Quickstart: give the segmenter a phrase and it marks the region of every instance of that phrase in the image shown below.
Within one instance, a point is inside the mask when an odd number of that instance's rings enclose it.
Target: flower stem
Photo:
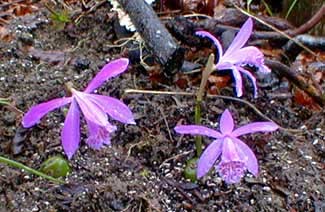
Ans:
[[[25,170],[25,171],[30,173],[41,177],[51,181],[55,183],[63,184],[66,183],[62,180],[60,180],[45,174],[41,172],[27,166],[23,164],[7,158],[0,156],[0,163],[4,163],[13,167]]]
[[[196,93],[195,112],[195,124],[197,125],[201,124],[201,106],[204,94],[205,89],[208,79],[208,78],[215,68],[214,64],[215,58],[214,54],[210,54],[205,68],[203,72],[202,71],[202,76],[200,86],[198,92]],[[202,151],[202,137],[200,136],[196,136],[195,139],[196,153],[198,158],[201,155]]]

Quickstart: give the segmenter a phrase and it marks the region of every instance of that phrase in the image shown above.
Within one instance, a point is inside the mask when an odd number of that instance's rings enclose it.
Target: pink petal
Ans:
[[[110,97],[101,95],[89,94],[87,98],[89,97],[89,99],[95,103],[98,107],[102,108],[102,110],[109,114],[112,118],[126,124],[135,124],[134,118],[132,113],[128,106],[127,106],[121,101],[115,98]]]
[[[88,85],[84,92],[89,93],[93,92],[96,89],[100,86],[107,80],[110,78],[114,77],[123,72],[126,70],[129,63],[129,60],[126,58],[122,58],[120,59],[114,60],[104,66],[101,70],[91,81]]]
[[[251,172],[254,176],[257,176],[258,172],[258,162],[254,153],[244,142],[237,138],[233,138],[235,137],[231,138],[233,139],[237,150],[237,152],[241,160],[245,163],[246,167],[250,173]]]
[[[210,33],[206,31],[197,31],[195,34],[202,37],[206,37],[212,40],[215,46],[217,47],[218,55],[219,60],[220,60],[223,54],[222,46],[221,45],[218,39],[215,37]]]
[[[221,138],[222,136],[220,133],[215,130],[203,126],[195,125],[178,125],[180,126],[176,126],[174,129],[177,133],[184,134],[199,135],[203,135],[215,138]]]
[[[243,95],[242,86],[243,82],[242,81],[242,77],[239,71],[236,67],[233,67],[232,69],[232,73],[234,77],[235,82],[235,86],[236,92],[237,97],[241,97]]]
[[[234,122],[231,114],[227,108],[223,113],[220,120],[220,130],[223,135],[231,134],[232,130],[233,132],[234,126]]]
[[[105,145],[103,144],[109,145],[111,144],[110,139],[110,134],[116,130],[116,126],[111,125],[108,121],[107,125],[105,127],[98,125],[86,119],[87,124],[88,128],[88,137],[86,141],[87,144],[93,149],[97,150],[103,147]]]
[[[82,92],[81,92],[74,90],[73,93],[78,104],[85,118],[97,124],[98,125],[106,126],[106,125],[108,122],[107,116],[105,112],[99,107],[89,99],[89,94]]]
[[[251,123],[238,128],[234,130],[231,134],[234,137],[236,137],[250,133],[261,132],[271,132],[276,130],[280,127],[278,125],[272,122],[253,122],[255,123]]]
[[[228,48],[224,55],[224,56],[228,56],[232,54],[238,50],[243,47],[249,38],[252,32],[253,26],[253,22],[251,18],[248,18],[248,19],[243,25],[239,31],[231,44]]]
[[[241,65],[249,65],[257,67],[259,71],[261,71],[263,73],[268,73],[272,71],[268,68],[268,67],[264,65],[264,56],[262,52],[257,48],[252,46],[248,46],[241,49],[228,56],[223,58],[223,60],[225,60],[228,62],[238,66]]]
[[[247,76],[251,81],[253,86],[254,94],[254,98],[257,98],[257,88],[256,79],[250,72],[246,70],[241,67],[237,67],[239,71]]]
[[[236,147],[234,142],[232,138],[227,136],[223,139],[222,152],[221,159],[220,163],[226,163],[234,161],[241,161],[239,155],[238,155]]]
[[[30,108],[30,110],[25,114],[23,118],[22,123],[25,128],[28,128],[38,123],[42,117],[51,111],[58,108],[63,106],[71,102],[72,100],[72,98],[70,97],[68,98],[60,98],[54,99],[44,103],[39,104]]]
[[[214,141],[204,150],[198,161],[197,174],[197,178],[200,178],[207,174],[211,168],[215,163],[219,156],[220,156],[222,148],[222,140],[218,140],[218,139]]]
[[[78,108],[78,106],[75,100],[73,100],[70,107],[65,120],[63,129],[61,133],[62,144],[64,151],[68,158],[70,160],[75,153],[79,146],[80,140],[80,112]]]

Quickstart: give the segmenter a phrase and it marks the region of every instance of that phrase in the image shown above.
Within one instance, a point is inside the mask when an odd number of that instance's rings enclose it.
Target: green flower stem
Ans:
[[[205,68],[203,72],[202,73],[202,77],[199,89],[196,95],[195,110],[195,124],[199,125],[200,123],[201,125],[201,106],[203,98],[205,92],[205,88],[208,80],[208,78],[210,75],[215,69],[214,63],[215,59],[215,58],[214,54],[210,54]],[[201,155],[202,151],[202,137],[200,136],[196,136],[195,139],[196,153],[198,158]]]
[[[25,171],[30,173],[41,177],[51,181],[55,183],[63,184],[66,183],[62,180],[57,179],[45,174],[27,166],[26,166],[23,164],[7,158],[0,156],[0,163],[3,163],[11,166],[17,168],[25,170]]]

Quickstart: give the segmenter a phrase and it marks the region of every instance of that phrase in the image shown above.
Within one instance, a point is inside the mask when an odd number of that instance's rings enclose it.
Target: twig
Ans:
[[[88,10],[77,17],[74,21],[75,23],[79,23],[80,19],[86,15],[87,15],[93,12],[94,11],[99,7],[108,2],[106,1],[108,0],[103,0],[99,2],[92,7]]]
[[[265,115],[251,103],[245,100],[234,97],[227,96],[221,95],[212,95],[208,94],[207,97],[210,98],[219,98],[234,101],[240,102],[245,104],[255,111],[259,116],[266,120],[277,123]],[[168,95],[178,95],[189,96],[193,96],[197,95],[195,93],[183,92],[160,91],[146,90],[126,89],[125,92],[126,94],[131,93],[149,94]],[[292,129],[283,127],[278,124],[280,129],[290,132],[301,132],[304,130],[298,129]]]
[[[193,150],[189,150],[191,151],[188,151],[178,154],[167,159],[163,161],[159,167],[160,168],[162,168],[163,165],[172,160],[177,159],[180,157],[187,155],[193,152]]]
[[[162,116],[167,129],[170,140],[173,142],[173,138],[171,134],[170,128],[165,115],[163,110],[160,106],[159,109],[159,110]]]
[[[250,17],[267,26],[278,33],[290,40],[291,40],[311,54],[316,57],[319,56],[309,48],[300,42],[295,39],[291,36],[285,32],[284,32],[269,24],[253,15],[252,15],[239,7],[237,5],[233,4],[234,7],[244,14]]]
[[[311,85],[303,81],[302,77],[293,71],[287,66],[277,61],[266,59],[265,64],[271,68],[277,75],[282,76],[286,78],[295,85],[299,88],[304,91],[314,99],[320,106],[324,106],[325,104],[325,94],[317,94],[316,89]]]
[[[143,39],[146,45],[155,57],[156,61],[160,63],[164,68],[164,73],[167,75],[171,75],[178,71],[181,66],[183,62],[184,56],[184,49],[178,45],[162,23],[151,6],[150,6],[143,0],[118,0],[118,1],[128,15],[129,15],[132,22]]]
[[[321,8],[313,16],[304,24],[297,28],[296,29],[287,31],[288,34],[292,36],[295,36],[306,32],[313,28],[314,26],[320,22],[325,15],[325,5],[323,4]]]
[[[6,7],[11,5],[14,4],[20,3],[26,0],[17,0],[15,1],[9,2],[1,4],[0,5],[0,9],[2,7]]]

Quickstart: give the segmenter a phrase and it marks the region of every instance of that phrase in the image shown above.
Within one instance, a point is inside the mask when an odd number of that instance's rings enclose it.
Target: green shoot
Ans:
[[[50,13],[51,13],[50,18],[53,22],[55,28],[59,30],[62,30],[65,26],[66,24],[71,22],[70,15],[68,11],[69,10],[64,9],[61,11],[56,11],[46,4],[45,5],[45,6]]]
[[[251,4],[253,0],[247,0],[247,11],[250,12],[250,4]]]
[[[53,177],[52,177],[34,169],[27,166],[23,164],[7,158],[0,156],[0,163],[3,163],[11,166],[17,168],[21,169],[27,172],[38,176],[51,181],[55,183],[62,184],[66,183],[63,180],[57,179]]]
[[[10,105],[10,103],[9,98],[0,98],[0,105]]]
[[[297,0],[293,0],[293,1],[290,6],[286,14],[285,19],[287,19],[295,6],[297,2]]]
[[[201,122],[201,106],[205,90],[206,85],[208,80],[208,78],[210,75],[214,70],[214,66],[215,58],[214,54],[210,54],[209,58],[208,59],[207,64],[203,72],[202,73],[202,77],[200,86],[198,91],[196,95],[195,114],[195,124],[200,124]],[[202,137],[197,135],[195,139],[196,153],[198,157],[201,155],[202,151]]]
[[[267,3],[266,4],[265,0],[262,0],[263,5],[264,5],[266,10],[270,16],[273,16],[273,13],[271,9]]]

